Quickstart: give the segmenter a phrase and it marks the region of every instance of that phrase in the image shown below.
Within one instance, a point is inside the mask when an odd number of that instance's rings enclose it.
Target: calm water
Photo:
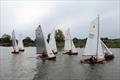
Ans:
[[[78,49],[79,53],[79,55],[78,56],[74,56],[62,55],[60,51],[58,55],[57,53],[57,57],[56,61],[50,61],[42,62],[41,60],[37,60],[36,57],[38,55],[34,54],[36,53],[36,49],[35,47],[31,47],[25,48],[25,52],[22,53],[18,55],[15,55],[11,54],[11,52],[12,48],[8,47],[0,47],[0,80],[120,80],[120,49],[118,48],[111,49],[111,50],[115,55],[115,59],[106,63],[107,64],[98,64],[94,65],[84,64],[80,64],[80,60],[81,56],[80,54],[82,53],[84,49]]]

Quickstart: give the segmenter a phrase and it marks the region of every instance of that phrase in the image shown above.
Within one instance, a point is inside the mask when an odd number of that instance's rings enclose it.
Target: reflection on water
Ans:
[[[29,47],[24,50],[26,51],[18,55],[15,55],[11,54],[11,48],[7,47],[0,47],[0,80],[120,80],[120,75],[119,77],[120,71],[120,49],[116,48],[110,50],[115,54],[115,59],[106,63],[107,64],[100,64],[94,65],[84,64],[80,64],[81,53],[83,52],[83,49],[78,49],[79,53],[79,55],[77,56],[71,56],[60,54],[63,52],[59,52],[57,55],[56,61],[46,61],[44,62],[41,60],[36,59],[37,54],[34,53],[36,53],[36,49],[33,47]]]

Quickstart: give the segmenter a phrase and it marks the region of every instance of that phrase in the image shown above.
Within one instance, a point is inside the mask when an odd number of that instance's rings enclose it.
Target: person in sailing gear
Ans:
[[[97,61],[97,59],[93,56],[91,56],[89,60],[90,63],[96,63]]]
[[[47,56],[45,52],[42,53],[42,58],[45,58]]]
[[[73,53],[72,52],[72,50],[69,50],[69,54]]]

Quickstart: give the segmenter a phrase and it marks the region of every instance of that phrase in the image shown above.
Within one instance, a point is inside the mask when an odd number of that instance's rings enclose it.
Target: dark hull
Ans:
[[[108,61],[114,59],[114,55],[105,55],[105,60]]]
[[[13,52],[10,53],[14,54],[19,54],[19,52],[18,52],[13,51]]]
[[[18,51],[23,52],[24,52],[24,49],[21,49]]]
[[[72,55],[78,55],[77,51],[76,53],[69,52],[66,52],[63,54]]]
[[[59,52],[54,52],[54,54],[57,54]]]
[[[56,55],[55,57],[48,57],[47,60],[55,60],[56,59]]]

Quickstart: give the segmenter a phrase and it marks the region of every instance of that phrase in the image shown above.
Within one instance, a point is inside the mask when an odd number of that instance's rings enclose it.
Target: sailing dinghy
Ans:
[[[64,54],[71,55],[78,55],[78,53],[72,40],[70,32],[70,31],[69,27],[65,33],[65,41],[64,52],[65,50]]]
[[[39,54],[38,58],[40,58],[50,60],[57,58],[56,57],[53,53],[45,38],[42,31],[41,26],[39,25],[35,32],[36,36],[36,44],[37,54]]]
[[[24,51],[24,49],[23,40],[21,39],[18,40],[18,45],[19,51]]]
[[[15,54],[19,54],[19,51],[16,38],[15,35],[15,31],[13,29],[12,36],[12,41],[13,51],[11,53]]]
[[[105,61],[104,55],[101,42],[99,35],[99,17],[97,17],[91,24],[89,31],[89,33],[86,44],[85,49],[83,55],[84,59],[80,60],[81,63],[88,63],[93,64],[100,63],[104,63]]]
[[[57,50],[55,38],[55,31],[54,28],[50,35],[49,45],[51,48],[53,53],[56,54],[57,54]]]

